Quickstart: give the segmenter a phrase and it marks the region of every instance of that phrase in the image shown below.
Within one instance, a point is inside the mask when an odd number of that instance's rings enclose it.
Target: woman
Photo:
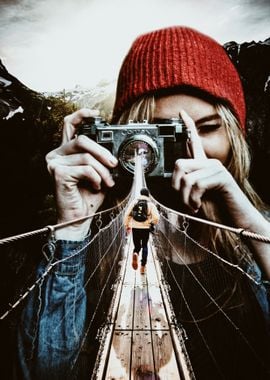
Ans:
[[[194,30],[184,27],[172,27],[148,33],[137,38],[124,60],[119,76],[112,123],[126,123],[131,119],[138,121],[146,119],[152,124],[157,119],[176,118],[180,115],[191,134],[187,157],[179,157],[175,164],[171,185],[177,195],[174,199],[176,209],[188,210],[192,214],[269,236],[270,226],[262,214],[264,206],[248,181],[250,160],[245,138],[245,105],[243,92],[238,74],[222,47],[212,39]],[[190,298],[192,310],[185,309],[179,312],[179,301],[176,296],[175,306],[180,321],[188,333],[188,349],[197,379],[238,378],[251,378],[255,372],[261,378],[267,378],[269,371],[266,364],[269,351],[265,337],[267,332],[265,325],[269,317],[265,283],[261,282],[270,278],[270,245],[252,240],[246,244],[240,243],[231,233],[191,225],[191,232],[199,243],[220,254],[222,258],[240,266],[254,275],[260,284],[256,292],[247,282],[231,271],[226,278],[225,313],[242,335],[251,334],[247,351],[238,335],[224,329],[233,338],[220,351],[218,339],[225,339],[224,334],[217,334],[224,326],[215,312],[201,316],[200,309],[196,305],[196,295]],[[115,185],[109,170],[117,165],[117,161],[108,150],[84,136],[74,137],[77,127],[85,117],[95,116],[95,112],[87,109],[82,109],[65,118],[62,145],[47,155],[48,168],[55,181],[56,197],[58,209],[58,222],[65,222],[94,212],[103,204],[107,191]],[[89,231],[90,221],[70,226],[55,232],[59,244],[80,244]],[[187,269],[200,266],[206,261],[202,256],[190,252],[186,261]],[[187,292],[189,279],[182,273],[185,268],[173,252],[170,259],[176,266],[175,273],[183,279],[187,278]],[[250,333],[250,324],[244,324],[251,317],[263,340],[262,348],[255,335]],[[230,365],[235,358],[234,346],[241,350],[239,369],[232,371]],[[254,361],[249,349],[253,344],[257,350]],[[90,182],[88,189],[79,187],[81,180]],[[167,182],[159,182],[162,196]],[[256,317],[251,311],[256,303]],[[205,269],[199,268],[197,276]],[[202,359],[197,359],[201,349]],[[155,189],[150,187],[151,194],[155,193]],[[228,288],[232,294],[228,299]],[[202,279],[208,275],[204,271]]]

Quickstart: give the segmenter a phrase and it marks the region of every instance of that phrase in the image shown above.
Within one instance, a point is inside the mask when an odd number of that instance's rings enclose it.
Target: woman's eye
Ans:
[[[217,130],[221,127],[221,124],[207,124],[199,126],[197,128],[198,133],[201,134],[205,134],[213,132]]]

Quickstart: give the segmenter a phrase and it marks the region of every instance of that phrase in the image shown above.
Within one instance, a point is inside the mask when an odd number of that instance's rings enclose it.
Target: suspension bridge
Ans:
[[[115,208],[103,211],[91,216],[98,232],[89,243],[88,261],[86,261],[87,270],[84,287],[90,299],[94,295],[87,322],[77,359],[86,353],[86,360],[89,360],[89,335],[97,327],[99,344],[95,359],[88,378],[92,380],[148,379],[157,380],[195,380],[193,365],[199,359],[192,353],[191,358],[187,346],[189,335],[201,341],[207,354],[213,363],[219,378],[224,378],[215,353],[216,349],[208,340],[208,335],[211,328],[211,316],[219,314],[233,332],[245,345],[250,352],[254,351],[252,344],[235,324],[230,313],[223,310],[236,307],[231,301],[231,293],[226,291],[234,285],[227,273],[229,268],[256,285],[256,280],[238,265],[226,260],[202,245],[188,234],[188,216],[169,209],[157,203],[161,217],[157,232],[150,236],[146,275],[142,275],[139,270],[134,270],[131,265],[133,246],[131,236],[124,231],[123,216],[129,202],[139,194],[139,190],[146,185],[141,166],[137,164],[131,193],[128,198]],[[64,260],[56,260],[48,265],[41,277],[25,290],[15,302],[10,304],[6,311],[0,316],[1,320],[6,319],[29,295],[36,288],[41,287],[45,279],[53,273],[54,268]],[[57,225],[1,240],[1,244],[6,244],[46,232],[52,234],[56,228],[63,228],[63,225]],[[256,235],[249,232],[204,221],[214,228],[226,228],[231,232],[241,234],[245,233],[253,238],[268,242],[269,238]],[[211,275],[207,281],[203,275],[204,264]],[[198,265],[198,259],[191,258],[188,252],[194,252],[199,260],[199,269],[192,268]],[[104,296],[108,305],[105,319],[103,310]],[[68,318],[69,310],[63,318],[62,323]],[[255,352],[254,357],[260,362],[259,354]],[[80,366],[78,359],[71,367]],[[178,315],[181,315],[185,326],[179,321]],[[192,295],[196,288],[196,300]],[[79,252],[75,251],[72,257],[76,257]],[[177,303],[177,316],[174,310]],[[191,217],[198,223],[198,218]],[[191,300],[186,294],[190,292]],[[173,293],[170,286],[174,287]]]
[[[178,327],[171,303],[170,302],[152,237],[150,235],[147,265],[147,273],[142,275],[139,270],[134,270],[131,263],[133,250],[133,243],[129,233],[126,237],[123,252],[122,263],[113,302],[111,306],[110,319],[108,325],[104,328],[105,334],[94,373],[95,380],[108,379],[112,380],[121,379],[163,379],[174,380],[195,379],[185,346],[185,332]],[[140,156],[136,160],[132,199],[137,197],[141,188],[146,186],[145,178],[141,169]]]
[[[131,265],[131,260],[133,249],[130,237],[128,237],[124,254],[117,294],[113,308],[111,323],[108,329],[104,344],[106,348],[102,354],[96,375],[96,379],[138,379],[143,378],[147,375],[149,379],[194,379],[191,365],[184,345],[185,335],[177,325],[175,319],[162,278],[161,270],[156,256],[155,249],[152,239],[150,239],[147,267],[147,274],[141,275],[139,270],[134,271]]]

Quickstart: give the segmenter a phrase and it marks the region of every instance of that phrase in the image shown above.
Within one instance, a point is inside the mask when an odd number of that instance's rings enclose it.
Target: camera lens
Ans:
[[[158,162],[159,155],[157,146],[155,142],[149,137],[145,135],[135,135],[130,138],[124,141],[120,147],[119,150],[118,158],[121,165],[124,169],[133,174],[135,170],[135,159],[136,155],[141,156],[141,160],[144,172],[149,174],[155,168]]]

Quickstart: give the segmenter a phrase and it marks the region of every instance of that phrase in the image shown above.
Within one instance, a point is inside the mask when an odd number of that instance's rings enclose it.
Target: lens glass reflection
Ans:
[[[152,171],[155,165],[155,154],[152,147],[147,143],[143,141],[136,140],[126,144],[121,151],[119,156],[119,160],[123,168],[127,170],[132,173],[134,173],[135,167],[135,158],[136,154],[141,156],[141,160],[143,168],[145,173]]]

